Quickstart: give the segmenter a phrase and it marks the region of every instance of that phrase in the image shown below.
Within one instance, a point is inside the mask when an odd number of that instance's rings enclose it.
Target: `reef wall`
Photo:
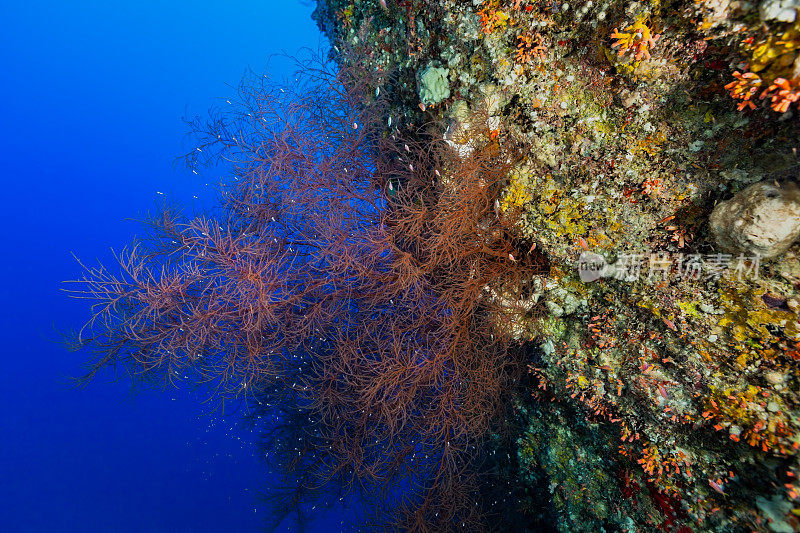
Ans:
[[[510,175],[497,209],[523,211],[525,237],[550,260],[550,275],[534,296],[544,311],[515,323],[515,338],[533,346],[528,385],[517,395],[515,458],[507,464],[508,473],[527,495],[515,504],[536,524],[547,523],[562,531],[793,531],[799,529],[800,374],[800,259],[793,243],[800,228],[800,202],[796,186],[799,136],[797,101],[800,97],[800,21],[795,0],[636,2],[582,0],[562,3],[538,0],[319,0],[315,18],[335,45],[334,56],[341,65],[360,65],[376,73],[375,94],[388,94],[387,131],[431,120],[446,121],[453,149],[470,151],[455,132],[481,109],[488,111],[487,137],[519,145],[524,156]]]

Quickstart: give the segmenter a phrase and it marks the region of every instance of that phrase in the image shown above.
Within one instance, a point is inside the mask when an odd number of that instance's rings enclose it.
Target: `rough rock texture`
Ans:
[[[544,527],[565,531],[783,531],[800,528],[800,449],[800,263],[796,246],[770,259],[731,258],[715,241],[708,222],[714,206],[754,183],[797,177],[800,31],[792,2],[772,2],[762,16],[753,2],[724,0],[661,2],[505,0],[386,0],[386,10],[379,1],[319,0],[316,18],[337,46],[334,56],[342,65],[357,64],[378,72],[376,91],[390,96],[386,131],[433,120],[468,123],[473,110],[495,107],[486,137],[523,146],[525,157],[510,174],[498,210],[523,210],[525,243],[545,253],[553,266],[539,296],[547,313],[520,319],[513,329],[531,353],[529,380],[519,389],[513,445],[497,464],[525,494],[516,507],[529,518],[507,530]],[[447,69],[449,96],[432,106],[420,102],[418,77],[431,63]],[[583,283],[575,264],[587,250],[600,256],[620,274]],[[456,149],[469,150],[454,137]]]
[[[759,7],[759,14],[763,20],[776,20],[784,22],[794,22],[796,18],[798,8],[800,8],[800,3],[796,0],[763,0]]]
[[[774,257],[786,251],[800,235],[800,191],[795,183],[787,182],[781,185],[774,182],[762,182],[750,186],[738,193],[732,198],[717,205],[710,216],[710,227],[719,246],[726,251],[760,256],[766,258]]]

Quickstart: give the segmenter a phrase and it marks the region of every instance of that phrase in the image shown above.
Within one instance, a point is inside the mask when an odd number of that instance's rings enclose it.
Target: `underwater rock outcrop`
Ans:
[[[319,0],[315,17],[335,45],[334,56],[340,63],[364,65],[378,73],[375,90],[389,97],[387,132],[432,121],[465,123],[490,95],[496,102],[497,120],[486,128],[485,138],[522,147],[521,156],[496,204],[498,212],[522,211],[526,251],[535,248],[550,260],[550,272],[537,297],[547,311],[520,315],[514,334],[532,353],[527,382],[519,387],[515,416],[508,421],[516,433],[501,468],[524,495],[514,506],[529,522],[517,521],[510,530],[548,526],[561,531],[785,531],[800,529],[800,251],[793,243],[797,232],[796,190],[790,182],[798,173],[800,29],[796,2],[731,2],[582,0],[562,3],[537,0],[387,0],[383,2]],[[422,102],[418,76],[433,64],[447,77],[447,89]],[[582,282],[577,263],[584,252],[601,257],[615,272]]]
[[[795,183],[762,182],[754,184],[739,192],[732,198],[717,205],[712,212],[710,218],[710,227],[719,246],[727,252],[744,253],[760,256],[764,258],[772,258],[786,251],[800,235],[800,191]]]

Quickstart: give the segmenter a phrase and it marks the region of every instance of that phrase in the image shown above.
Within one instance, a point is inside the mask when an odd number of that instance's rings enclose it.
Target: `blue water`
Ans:
[[[184,390],[150,391],[131,397],[130,381],[102,376],[84,389],[76,389],[67,378],[80,374],[83,355],[68,352],[57,343],[57,329],[78,325],[87,318],[87,304],[60,294],[61,282],[81,273],[70,252],[89,263],[110,260],[110,247],[119,250],[139,228],[130,218],[141,217],[163,195],[186,205],[209,205],[214,184],[173,166],[173,159],[185,149],[183,115],[203,114],[220,97],[226,97],[247,68],[265,70],[269,54],[326,46],[310,16],[313,6],[299,1],[241,0],[234,2],[188,0],[119,2],[45,1],[4,4],[0,33],[0,136],[0,178],[2,185],[0,287],[0,334],[3,363],[0,375],[0,531],[204,532],[258,530],[264,514],[254,495],[273,480],[255,456],[250,435],[233,426],[235,419],[206,414],[197,397]],[[289,61],[271,60],[270,71],[279,77],[289,76]],[[331,531],[334,516],[322,517],[313,529]]]

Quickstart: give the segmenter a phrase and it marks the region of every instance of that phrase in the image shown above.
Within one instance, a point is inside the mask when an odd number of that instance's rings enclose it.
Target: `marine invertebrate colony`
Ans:
[[[645,21],[638,20],[632,24],[627,26],[622,32],[615,28],[610,37],[617,40],[612,44],[612,48],[619,48],[618,55],[621,57],[629,52],[637,62],[643,59],[651,59],[650,51],[655,45],[660,35],[651,33],[652,31]]]
[[[518,440],[497,445],[496,468],[506,471],[508,483],[524,488],[522,499],[506,508],[519,513],[506,529],[548,527],[563,531],[688,531],[775,531],[799,528],[800,371],[796,359],[800,313],[800,255],[796,245],[775,247],[773,257],[757,257],[752,245],[728,247],[712,236],[714,206],[736,204],[738,193],[759,182],[759,189],[797,179],[797,2],[678,2],[591,0],[564,3],[533,0],[423,0],[377,13],[368,2],[357,5],[352,29],[325,22],[345,4],[340,0],[320,0],[317,17],[336,45],[358,43],[362,48],[336,58],[344,65],[365,64],[390,75],[375,88],[393,95],[387,114],[395,125],[438,119],[460,122],[463,111],[483,102],[493,101],[492,121],[503,126],[495,141],[523,147],[499,198],[497,212],[522,212],[518,221],[530,247],[548,257],[551,269],[532,291],[543,307],[536,321],[520,316],[509,327],[529,345],[530,386],[519,390],[515,403]],[[448,68],[450,97],[433,108],[420,109],[415,74],[431,63]],[[782,240],[766,215],[742,227],[759,230],[753,237]],[[589,257],[599,269],[583,277],[574,266]],[[400,54],[413,27],[417,55]],[[793,227],[786,226],[786,241],[793,241]]]
[[[800,89],[797,88],[800,71],[797,64],[800,47],[800,21],[793,24],[786,24],[771,31],[758,33],[745,39],[742,44],[750,51],[751,60],[748,65],[750,71],[743,74],[737,71],[732,74],[737,80],[724,86],[733,98],[743,100],[737,107],[740,111],[745,107],[756,109],[752,98],[762,85],[767,85],[760,95],[760,99],[770,98],[770,108],[777,112],[785,113],[793,103],[800,99]],[[795,8],[788,8],[788,12],[794,12]],[[762,10],[762,16],[768,14]],[[794,22],[793,18],[787,22]]]
[[[498,529],[553,528],[562,531],[784,531],[798,528],[800,505],[800,251],[793,243],[796,227],[768,224],[775,184],[797,179],[797,31],[794,2],[739,3],[590,0],[565,4],[532,0],[354,2],[350,0],[319,0],[315,18],[330,37],[344,80],[312,74],[314,97],[286,100],[270,86],[244,92],[241,112],[197,129],[208,133],[194,158],[217,152],[235,164],[222,219],[159,217],[154,248],[123,262],[128,278],[111,277],[105,269],[89,272],[87,294],[102,301],[89,342],[100,350],[99,365],[122,363],[148,377],[171,378],[170,368],[195,368],[200,378],[257,407],[256,418],[277,412],[281,427],[266,442],[290,469],[291,504],[329,487],[361,487],[384,517],[399,508],[403,526],[413,529],[473,529],[486,514]],[[794,211],[793,186],[777,195]],[[510,429],[513,438],[494,430],[496,422]],[[574,266],[595,266],[588,277]]]
[[[119,366],[144,383],[171,382],[188,373],[196,382],[212,384],[213,394],[244,402],[265,437],[264,446],[285,470],[288,489],[278,504],[278,519],[291,510],[302,519],[306,502],[360,489],[374,520],[418,530],[473,529],[483,520],[478,476],[484,441],[504,410],[521,370],[503,317],[531,312],[533,305],[518,305],[543,263],[519,249],[512,218],[495,213],[493,206],[513,155],[476,131],[473,153],[459,156],[438,134],[382,135],[384,105],[365,90],[369,76],[344,69],[337,74],[305,64],[294,89],[273,86],[260,77],[248,80],[241,88],[238,103],[225,112],[193,123],[198,144],[187,157],[190,164],[222,160],[230,162],[231,178],[224,187],[221,215],[186,218],[167,209],[149,221],[149,240],[120,254],[119,275],[103,267],[89,268],[73,294],[93,301],[94,314],[76,341],[97,354],[88,377],[101,368]]]
[[[420,88],[420,100],[425,106],[436,104],[444,100],[450,96],[448,77],[449,71],[444,68],[432,66],[428,66],[427,68],[420,72],[420,78],[419,82]]]
[[[763,82],[759,76],[752,72],[747,72],[743,74],[737,71],[732,74],[736,80],[724,86],[729,91],[732,98],[742,100],[736,107],[740,111],[747,107],[755,110],[756,106],[753,100],[757,93]]]

